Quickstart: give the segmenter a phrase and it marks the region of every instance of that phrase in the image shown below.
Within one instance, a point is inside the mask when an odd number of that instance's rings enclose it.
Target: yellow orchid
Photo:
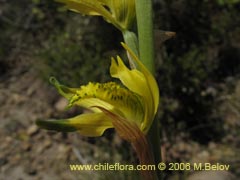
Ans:
[[[100,16],[104,17],[105,20],[111,23],[115,26],[122,31],[129,29],[133,22],[135,18],[135,0],[57,0],[55,1],[60,2],[66,4],[66,7],[71,10],[85,15],[93,15]]]
[[[114,82],[101,83],[91,83],[91,82],[84,86],[80,86],[80,88],[69,88],[61,84],[54,78],[50,79],[51,83],[56,87],[59,93],[69,100],[69,107],[76,105],[90,110],[91,112],[86,114],[82,114],[72,118],[60,120],[53,120],[43,121],[41,120],[37,122],[38,125],[44,128],[52,130],[65,131],[77,131],[82,135],[94,137],[95,136],[101,136],[106,129],[115,127],[118,132],[126,139],[131,137],[125,137],[128,132],[134,136],[135,132],[131,132],[131,127],[135,127],[145,134],[147,133],[156,114],[159,102],[159,91],[157,83],[153,76],[140,61],[134,53],[122,42],[122,45],[127,51],[132,60],[136,63],[138,69],[128,69],[119,56],[117,59],[112,58],[110,70],[111,76],[120,80],[124,86],[122,86]],[[120,126],[123,128],[118,128],[115,126]],[[134,140],[129,139],[132,143]],[[128,131],[125,134],[124,130]]]

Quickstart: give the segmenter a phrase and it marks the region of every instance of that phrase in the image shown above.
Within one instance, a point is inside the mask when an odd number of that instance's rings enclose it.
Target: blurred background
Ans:
[[[138,179],[136,172],[110,171],[99,171],[71,172],[68,164],[95,164],[107,162],[111,163],[132,164],[137,163],[136,156],[128,143],[122,141],[113,130],[107,130],[101,138],[87,138],[74,133],[69,134],[52,132],[40,129],[35,124],[36,119],[63,118],[69,117],[79,114],[82,110],[77,108],[65,109],[67,103],[48,82],[49,76],[55,76],[60,82],[71,87],[77,87],[90,81],[105,82],[110,80],[109,69],[110,57],[118,55],[125,56],[119,43],[122,39],[121,33],[101,18],[84,16],[64,10],[61,5],[52,1],[42,0],[0,0],[0,147],[0,179],[9,180],[22,179],[39,180],[112,179],[127,180]],[[154,21],[156,33],[155,39],[157,80],[160,88],[161,96],[158,118],[161,122],[162,136],[161,146],[163,153],[163,162],[205,162],[230,164],[230,171],[206,172],[180,171],[164,171],[165,178],[170,180],[185,179],[195,180],[196,178],[226,180],[240,177],[240,49],[240,0],[154,0]],[[177,36],[162,44],[158,29],[177,32]]]

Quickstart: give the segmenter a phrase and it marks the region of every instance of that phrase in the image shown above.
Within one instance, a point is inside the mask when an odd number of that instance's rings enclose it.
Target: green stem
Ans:
[[[124,41],[133,52],[138,56],[139,56],[138,45],[138,40],[136,34],[133,32],[127,30],[122,32],[123,34]]]
[[[159,128],[159,122],[156,118],[153,122],[148,134],[148,139],[151,145],[153,154],[154,155],[154,159],[156,167],[158,167],[158,165],[162,160],[161,156],[162,154],[161,155],[160,142],[160,138],[159,133],[160,135]],[[163,175],[161,171],[156,168],[157,174],[158,179],[161,180],[163,179]]]
[[[140,58],[144,65],[153,73],[155,72],[154,63],[154,52],[153,33],[153,29],[152,10],[152,4],[151,0],[136,0],[136,10],[137,22],[138,32],[139,46]]]
[[[137,21],[138,33],[139,45],[140,59],[143,63],[153,74],[155,73],[154,58],[154,47],[153,34],[153,30],[152,1],[150,0],[136,0],[136,11]],[[152,147],[152,149],[154,157],[156,167],[159,162],[161,162],[160,138],[159,129],[159,120],[155,119],[149,131],[148,138]],[[162,174],[158,169],[157,171],[157,175],[159,180],[163,180]]]

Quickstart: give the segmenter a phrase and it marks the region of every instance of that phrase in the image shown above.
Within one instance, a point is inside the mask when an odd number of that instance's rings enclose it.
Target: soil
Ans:
[[[43,81],[37,72],[32,66],[30,61],[30,65],[25,66],[20,63],[10,68],[1,75],[0,80],[0,143],[0,180],[66,180],[99,179],[104,175],[111,177],[111,173],[99,173],[91,171],[75,172],[70,171],[69,164],[95,164],[101,162],[119,162],[121,158],[116,150],[121,145],[122,141],[110,131],[110,136],[101,137],[96,140],[80,136],[77,132],[69,133],[53,132],[42,129],[36,126],[35,122],[39,119],[47,119],[55,117],[64,117],[78,113],[76,109],[66,111],[65,107],[67,103],[48,82]],[[109,137],[112,139],[109,142]],[[120,179],[123,179],[120,174]]]
[[[70,155],[71,147],[67,141],[62,141],[62,133],[51,133],[39,129],[35,124],[36,119],[44,119],[49,117],[54,113],[54,109],[50,106],[54,98],[54,93],[50,91],[48,86],[39,79],[33,69],[29,69],[26,67],[16,69],[11,69],[1,77],[0,90],[0,118],[1,122],[0,127],[0,139],[1,143],[0,150],[0,164],[1,170],[0,179],[18,180],[23,179],[59,179],[59,176],[63,179],[71,179],[69,176],[71,175],[66,167],[66,162]]]

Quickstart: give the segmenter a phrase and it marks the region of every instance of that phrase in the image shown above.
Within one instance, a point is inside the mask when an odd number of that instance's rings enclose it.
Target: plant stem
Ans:
[[[153,30],[152,1],[150,0],[136,0],[136,11],[137,21],[138,33],[139,45],[140,59],[144,65],[148,68],[150,72],[155,73],[154,58],[154,49],[153,34]],[[155,119],[149,131],[148,138],[150,142],[152,149],[154,157],[154,159],[156,167],[159,162],[161,162],[160,138],[159,129],[159,120]],[[158,179],[161,180],[163,179],[162,174],[159,170],[156,170],[157,172]]]
[[[133,32],[127,30],[122,32],[123,34],[124,41],[133,52],[139,57],[138,44],[138,40],[136,34]]]
[[[144,65],[153,73],[155,72],[154,63],[154,52],[153,33],[153,29],[152,10],[152,4],[151,0],[135,0],[136,4],[136,10],[137,22],[138,32],[139,46],[140,58]]]

